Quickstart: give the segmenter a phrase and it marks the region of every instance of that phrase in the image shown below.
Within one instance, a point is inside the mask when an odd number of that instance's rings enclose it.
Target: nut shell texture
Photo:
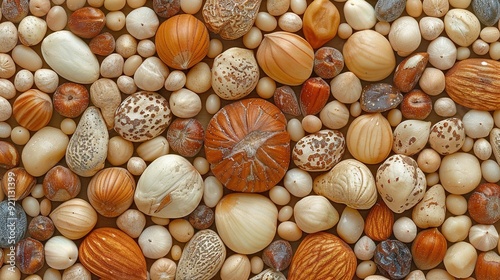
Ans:
[[[282,112],[273,104],[262,99],[256,99],[252,98],[233,103],[224,107],[215,114],[208,124],[205,135],[205,149],[206,159],[210,163],[211,169],[215,176],[228,188],[235,191],[250,192],[264,192],[276,185],[283,177],[288,168],[290,160],[290,138],[286,128],[286,119]]]
[[[317,279],[332,280],[348,280],[353,279],[356,269],[357,262],[355,254],[349,246],[338,237],[332,234],[324,232],[319,232],[313,234],[307,235],[300,244],[296,251],[289,269],[288,276],[288,280],[313,280]]]
[[[140,248],[134,240],[122,231],[112,228],[98,228],[91,232],[81,243],[79,249],[79,257],[80,261],[90,272],[104,280],[120,279],[137,280],[142,280],[147,279],[147,271],[145,259]]]
[[[13,104],[13,111],[12,113],[17,122],[28,130],[35,131],[39,130],[47,125],[52,117],[53,109],[52,101],[49,95],[37,89],[30,89],[17,97]]]
[[[307,135],[298,141],[294,147],[292,153],[292,158],[295,164],[300,168],[307,171],[327,171],[329,170],[342,160],[345,149],[345,139],[343,135],[340,131],[330,130],[321,130],[319,132]]]
[[[142,142],[153,138],[164,132],[170,123],[172,118],[172,114],[169,107],[167,99],[155,92],[143,91],[132,94],[122,101],[122,102],[116,110],[115,115],[115,119],[114,130],[126,140],[133,142]]]

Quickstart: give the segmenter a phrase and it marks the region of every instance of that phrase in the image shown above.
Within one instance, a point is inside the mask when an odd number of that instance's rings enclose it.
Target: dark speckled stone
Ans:
[[[482,23],[487,26],[492,26],[496,24],[499,20],[500,16],[500,0],[472,0],[471,5],[474,13],[480,21]]]
[[[376,16],[378,20],[387,22],[391,22],[399,18],[404,11],[406,6],[406,0],[378,0],[375,6],[375,10]]]
[[[27,221],[26,214],[19,202],[10,201],[5,200],[0,202],[0,248],[7,248],[16,244],[23,238],[26,232],[27,228]]]
[[[410,272],[412,263],[412,257],[410,249],[402,242],[395,240],[386,240],[379,243],[376,248],[374,256],[374,261],[381,274],[391,279],[402,279],[406,277]]]

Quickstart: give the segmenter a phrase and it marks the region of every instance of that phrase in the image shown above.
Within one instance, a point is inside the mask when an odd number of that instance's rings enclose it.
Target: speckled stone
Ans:
[[[200,230],[210,228],[212,225],[215,219],[215,214],[213,210],[209,207],[203,204],[200,204],[189,216],[189,221],[192,226],[196,229]]]
[[[500,2],[497,0],[472,0],[471,4],[474,14],[476,15],[480,22],[487,26],[493,26],[499,21],[500,17]]]
[[[374,256],[374,262],[376,263],[377,267],[381,274],[391,279],[402,279],[407,276],[410,272],[412,263],[412,257],[410,249],[402,242],[397,240],[386,240],[379,243],[376,248]]]
[[[0,201],[0,248],[8,248],[18,243],[24,236],[26,232],[27,228],[27,219],[26,214],[20,203],[15,202],[6,200]]]
[[[395,87],[390,84],[386,83],[375,83],[364,86],[360,99],[361,106],[362,110],[369,113],[384,112],[397,107],[403,100],[403,96],[399,90]]]
[[[158,16],[164,18],[169,18],[179,13],[181,7],[180,4],[180,0],[153,0],[153,9]]]
[[[406,6],[406,0],[378,0],[375,6],[375,12],[376,16],[379,21],[391,22],[399,18],[404,11]]]
[[[282,271],[286,269],[290,264],[292,259],[293,253],[291,245],[288,241],[282,240],[276,240],[271,243],[268,247],[263,250],[262,259],[265,264],[270,267],[278,271]]]

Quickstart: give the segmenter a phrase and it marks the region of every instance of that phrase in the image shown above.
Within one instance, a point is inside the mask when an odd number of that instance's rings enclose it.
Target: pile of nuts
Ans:
[[[0,280],[114,279],[141,280],[192,279],[252,280],[269,279],[498,279],[500,275],[500,4],[499,0],[243,0],[2,0],[0,12],[0,258]]]

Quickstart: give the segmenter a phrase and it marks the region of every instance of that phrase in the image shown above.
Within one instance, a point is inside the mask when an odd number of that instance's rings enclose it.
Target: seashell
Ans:
[[[53,220],[54,225],[61,234],[67,238],[73,240],[80,239],[91,231],[97,223],[97,214],[93,207],[86,201],[80,198],[74,198],[63,203],[53,210],[49,217]]]
[[[42,55],[46,63],[56,72],[62,77],[72,82],[84,84],[90,84],[98,79],[100,73],[98,60],[92,52],[86,42],[85,42],[70,31],[64,30],[60,30],[52,33],[45,37],[41,44],[41,49]]]
[[[133,177],[126,169],[119,167],[112,167],[101,170],[93,176],[88,185],[87,191],[87,195],[90,203],[99,214],[106,217],[117,217],[129,208],[133,201],[135,186],[135,181]]]
[[[85,177],[89,177],[93,175],[103,168],[107,154],[109,138],[107,127],[99,109],[93,106],[90,106],[85,110],[75,131],[70,139],[66,152],[65,158],[68,166],[72,171],[81,176]]]

